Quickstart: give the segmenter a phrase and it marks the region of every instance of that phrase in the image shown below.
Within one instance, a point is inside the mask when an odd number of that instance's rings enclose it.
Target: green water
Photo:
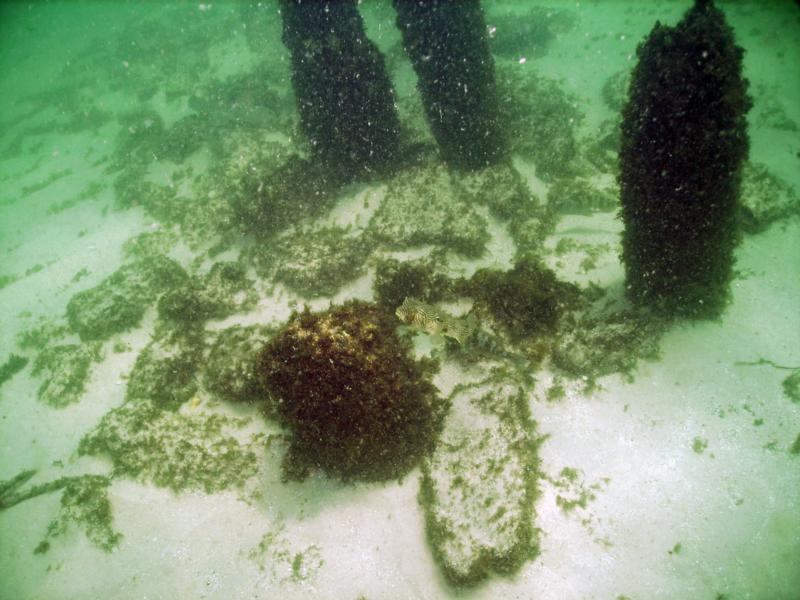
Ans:
[[[365,0],[357,7],[393,88],[401,149],[387,171],[359,177],[321,171],[301,121],[277,2],[17,2],[0,4],[0,542],[0,600],[120,598],[623,598],[796,599],[800,588],[800,136],[800,8],[793,2],[717,2],[741,47],[753,106],[747,115],[750,152],[743,168],[733,273],[720,317],[689,321],[631,306],[626,289],[618,179],[619,125],[637,49],[656,23],[677,24],[690,2],[483,2],[486,38],[492,54],[499,124],[509,155],[492,168],[467,173],[444,165],[390,1]],[[337,433],[357,429],[357,410],[373,411],[365,439],[338,441],[317,413],[292,421],[285,403],[326,396],[330,380],[361,373],[338,390],[330,417]],[[269,386],[262,349],[271,342],[273,364],[286,365],[286,399]],[[399,443],[382,419],[414,423],[421,413],[425,426],[405,425]],[[300,369],[298,355],[280,361],[302,345],[312,370]],[[394,311],[408,298],[418,301],[413,315]],[[301,436],[309,425],[323,432],[310,442]],[[295,317],[306,306],[317,318]]]

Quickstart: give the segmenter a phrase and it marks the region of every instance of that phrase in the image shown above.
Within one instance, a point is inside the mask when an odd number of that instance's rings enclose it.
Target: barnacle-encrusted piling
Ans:
[[[651,306],[666,314],[710,318],[719,315],[727,301],[737,233],[737,213],[742,164],[749,152],[745,115],[752,105],[742,73],[742,48],[735,44],[732,31],[721,12],[708,0],[698,0],[675,28],[657,24],[637,51],[639,61],[631,77],[629,100],[623,111],[619,182],[625,230],[622,241],[629,298],[637,304]]]
[[[312,158],[331,171],[338,171],[353,179],[369,178],[391,167],[396,157],[399,141],[399,123],[394,103],[394,94],[382,56],[365,34],[363,22],[354,0],[340,0],[336,2],[303,2],[299,0],[281,0],[280,4],[283,21],[283,40],[291,54],[293,86],[297,100],[301,126],[310,143]]]
[[[393,4],[397,12],[397,22],[403,36],[404,47],[415,69],[430,128],[437,141],[442,156],[450,165],[463,170],[479,169],[502,161],[507,155],[507,147],[498,117],[497,94],[495,87],[494,64],[489,48],[483,13],[478,0],[442,0],[435,2],[411,2],[403,0],[394,0]]]

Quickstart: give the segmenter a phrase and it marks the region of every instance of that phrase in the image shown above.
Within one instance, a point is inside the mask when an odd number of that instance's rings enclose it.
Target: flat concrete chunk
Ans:
[[[434,554],[450,581],[462,585],[474,584],[487,577],[490,572],[511,573],[538,553],[533,524],[537,474],[536,440],[524,390],[513,381],[503,376],[494,376],[483,382],[456,390],[452,398],[452,408],[436,450],[424,466],[420,499],[425,511],[427,535]]]

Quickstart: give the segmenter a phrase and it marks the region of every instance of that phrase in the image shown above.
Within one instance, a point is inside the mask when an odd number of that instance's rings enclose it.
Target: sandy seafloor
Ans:
[[[457,591],[445,581],[426,543],[416,470],[399,483],[343,485],[316,474],[304,483],[280,483],[280,456],[268,456],[257,475],[258,500],[245,502],[240,492],[172,491],[133,479],[116,478],[108,488],[115,530],[124,536],[112,553],[99,549],[74,525],[52,540],[48,553],[33,554],[59,507],[59,491],[40,496],[0,512],[0,600],[252,598],[407,599],[465,598],[576,599],[800,599],[800,457],[788,451],[800,432],[800,406],[783,394],[781,383],[789,372],[768,365],[739,365],[763,358],[783,366],[800,367],[800,221],[795,214],[744,238],[738,249],[732,301],[720,321],[673,323],[660,341],[660,359],[638,362],[632,383],[617,374],[601,377],[594,393],[566,384],[566,398],[547,402],[544,392],[553,375],[543,366],[527,398],[538,428],[542,477],[534,507],[541,552],[511,577],[492,576],[476,587]],[[248,72],[259,58],[246,42],[236,5],[187,3],[178,8],[157,4],[30,3],[0,8],[0,274],[10,277],[0,291],[0,362],[13,352],[35,359],[35,353],[17,348],[19,334],[45,321],[63,323],[66,304],[75,293],[98,284],[124,263],[123,244],[135,235],[163,227],[138,207],[119,210],[103,158],[111,155],[121,127],[115,116],[147,105],[169,122],[192,112],[180,90],[170,101],[160,89],[144,101],[123,85],[110,89],[103,78],[137,67],[135,48],[128,59],[118,40],[176,35],[167,48],[179,65],[206,47],[208,57],[183,85],[184,92],[215,78]],[[36,400],[41,381],[28,366],[0,388],[0,479],[9,479],[25,469],[39,469],[31,484],[67,475],[110,472],[108,460],[75,456],[80,439],[125,398],[125,378],[152,331],[156,311],[151,306],[139,327],[104,342],[104,358],[94,365],[80,401],[57,409]],[[800,186],[798,130],[768,116],[777,112],[800,124],[800,11],[794,2],[721,2],[745,52],[745,69],[756,105],[750,115],[751,157],[789,185]],[[657,19],[675,24],[688,2],[540,2],[578,18],[524,65],[554,79],[579,100],[585,115],[580,136],[589,135],[613,112],[600,99],[607,78],[633,64],[635,47]],[[581,252],[546,259],[562,278],[584,284],[591,280],[619,295],[624,271],[617,257],[621,223],[607,210],[589,215],[563,215],[544,245],[551,250],[562,237],[609,246],[588,270],[580,270]],[[56,92],[37,113],[29,96],[68,86],[71,77],[84,77],[82,93],[111,116],[94,129],[85,122],[72,132],[58,131],[59,111],[81,111]],[[258,306],[223,323],[281,323],[304,298],[258,279]],[[509,268],[515,249],[503,226],[493,222],[487,253],[477,261],[453,260],[468,275],[479,265]],[[201,388],[201,410],[248,416],[252,431],[278,431],[250,410],[213,401]],[[331,218],[344,222],[376,187],[347,188]],[[371,297],[371,270],[336,292],[334,301]],[[275,22],[264,33],[269,64],[288,71]],[[217,33],[181,51],[181,36],[201,19]],[[537,195],[548,191],[531,162],[518,158],[515,163]],[[393,26],[374,5],[364,7],[371,36]],[[284,552],[251,554],[269,531],[277,532]],[[393,71],[399,96],[413,94],[406,65]],[[187,267],[197,252],[178,241],[169,254]],[[525,8],[526,3],[486,3],[489,17]],[[566,466],[579,473],[573,489],[557,488],[554,482]],[[209,166],[202,148],[187,159],[197,175]],[[449,391],[458,369],[444,368],[435,383]],[[83,193],[92,181],[102,185],[59,211],[47,209]],[[568,512],[556,503],[558,495],[587,501]],[[421,354],[441,343],[418,335],[415,341]],[[150,178],[166,181],[170,166],[151,166]],[[307,552],[299,573],[290,560],[298,552]],[[150,32],[147,19],[161,19],[164,28]],[[311,307],[326,308],[329,298],[315,298]],[[110,350],[117,341],[128,345],[124,352]],[[496,58],[518,66],[520,57]]]

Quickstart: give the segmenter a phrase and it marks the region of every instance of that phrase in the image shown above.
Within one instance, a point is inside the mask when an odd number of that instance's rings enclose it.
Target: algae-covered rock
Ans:
[[[230,159],[223,164],[217,178],[219,183],[215,193],[226,198],[230,202],[236,222],[243,231],[262,238],[276,234],[290,225],[299,223],[307,218],[321,215],[331,207],[335,192],[339,189],[340,183],[333,174],[324,170],[322,166],[291,153],[281,145],[256,139],[243,139],[241,145],[233,151]]]
[[[582,150],[583,158],[592,166],[602,173],[617,175],[619,170],[618,156],[620,151],[621,139],[620,118],[607,119],[600,123],[596,130],[583,138],[580,144]]]
[[[106,414],[97,426],[80,441],[79,455],[107,456],[113,464],[113,477],[128,477],[177,491],[202,490],[209,493],[231,488],[241,488],[258,470],[257,448],[261,439],[256,437],[243,442],[233,434],[248,422],[205,412],[186,414],[161,410],[148,401],[128,402]]]
[[[559,334],[552,355],[553,364],[560,370],[573,377],[583,377],[590,380],[613,373],[620,373],[629,376],[641,358],[653,359],[658,356],[660,338],[666,327],[666,321],[627,311],[621,311],[603,316],[585,315],[576,322],[567,324]]]
[[[95,287],[78,293],[71,298],[67,306],[67,319],[72,330],[79,334],[82,340],[105,340],[115,334],[129,330],[139,324],[148,306],[155,302],[160,293],[187,280],[187,274],[179,264],[164,256],[143,259],[123,266]]]
[[[558,82],[537,74],[536,69],[528,64],[503,65],[498,63],[496,70],[498,93],[500,97],[501,116],[508,132],[512,152],[534,162],[537,176],[544,181],[574,175],[578,170],[579,149],[576,133],[584,117],[577,99],[564,91]]]
[[[739,209],[739,220],[743,229],[748,233],[757,233],[763,231],[770,225],[779,220],[800,215],[800,197],[794,187],[771,172],[765,164],[748,162],[744,165],[741,197]]]
[[[444,166],[411,168],[390,181],[384,199],[370,221],[367,229],[377,241],[391,249],[403,249],[430,244],[441,246],[470,257],[478,257],[483,253],[489,237],[486,220],[465,203],[451,183],[450,176]]]
[[[611,75],[607,78],[602,87],[601,94],[602,99],[606,106],[614,112],[620,113],[627,99],[628,90],[630,83],[630,69],[623,69]]]
[[[246,311],[254,306],[258,300],[258,295],[255,291],[253,281],[247,277],[246,268],[237,262],[225,261],[215,263],[203,277],[190,277],[180,286],[170,290],[163,294],[158,302],[158,316],[164,320],[188,324],[196,323],[211,319],[223,319],[233,314]]]
[[[94,475],[85,475],[68,478],[64,486],[58,513],[48,526],[44,539],[39,543],[34,552],[41,555],[50,549],[50,539],[66,534],[71,524],[83,529],[87,537],[93,544],[106,552],[111,552],[120,542],[122,535],[114,530],[112,526],[113,519],[111,503],[108,498],[108,488],[112,481],[109,477]]]
[[[515,255],[515,261],[542,256],[545,238],[553,231],[556,221],[549,211],[543,211],[537,216],[515,219],[509,222],[508,231],[514,242],[516,248]]]
[[[575,178],[556,180],[550,188],[548,194],[548,207],[555,213],[585,215],[590,215],[600,212],[612,212],[619,209],[618,190],[598,187],[585,179]]]
[[[508,231],[515,243],[518,257],[540,253],[544,239],[554,225],[553,213],[545,202],[532,193],[527,184],[517,170],[510,164],[500,164],[479,171],[463,175],[455,183],[465,198],[474,204],[487,206],[492,216],[507,222]]]
[[[165,254],[174,247],[178,240],[177,232],[171,229],[160,228],[153,231],[145,231],[130,238],[124,242],[122,248],[123,256],[127,259],[141,259],[150,258]]]
[[[270,131],[279,131],[291,137],[297,122],[292,86],[283,85],[277,81],[275,69],[263,61],[250,70],[229,75],[222,81],[214,79],[202,87],[194,86],[193,94],[188,100],[189,107],[200,114],[192,115],[202,123],[202,129],[208,136],[213,149],[220,133],[228,134],[242,130],[259,132]],[[250,35],[252,26],[259,31],[254,37],[265,36],[265,31],[274,26],[274,15],[270,14],[270,23],[254,24],[250,14],[245,21],[249,26],[244,31]],[[275,48],[271,47],[269,53],[259,49],[257,55],[262,57],[279,58]],[[170,130],[171,135],[182,121],[178,121]],[[253,15],[268,12],[264,10],[253,10]],[[242,10],[250,10],[249,6],[242,4]],[[266,6],[259,4],[262,9]]]
[[[170,332],[154,339],[144,348],[137,358],[130,376],[126,393],[126,400],[152,401],[154,405],[162,409],[174,410],[193,396],[198,388],[196,373],[201,363],[205,346],[202,332],[195,330],[180,330]]]
[[[530,3],[517,5],[523,12],[514,11],[503,14],[493,14],[486,19],[489,30],[489,44],[493,54],[506,58],[517,60],[521,57],[540,58],[547,54],[550,46],[559,36],[572,30],[579,19],[576,12],[548,6],[532,6]]]
[[[523,563],[535,557],[538,549],[533,522],[538,463],[533,422],[530,417],[524,391],[510,378],[495,376],[478,384],[457,388],[452,397],[452,409],[433,455],[423,463],[420,499],[425,515],[426,531],[434,556],[450,582],[457,585],[473,585],[488,577],[491,572],[507,574],[517,571]]]
[[[29,361],[27,357],[17,355],[12,353],[6,361],[0,368],[0,387],[17,373],[26,367]]]
[[[235,325],[219,332],[211,347],[203,366],[203,383],[209,391],[220,395],[224,400],[241,401],[253,400],[264,395],[263,385],[259,378],[256,367],[256,358],[258,353],[274,332],[265,327]]]
[[[543,203],[532,193],[527,184],[518,171],[509,163],[502,163],[461,175],[453,182],[462,197],[474,204],[487,206],[493,216],[505,220],[531,217],[543,212],[545,207]]]
[[[123,114],[118,117],[120,127],[114,148],[110,170],[117,171],[128,169],[131,164],[138,165],[149,163],[153,158],[161,153],[161,145],[165,137],[165,129],[163,119],[156,111],[149,109],[140,109]]]
[[[57,318],[57,320],[40,317],[38,321],[38,325],[33,326],[17,333],[15,340],[20,349],[27,350],[36,350],[41,351],[56,341],[60,341],[70,335],[70,327]]]
[[[374,245],[367,236],[352,233],[347,229],[333,226],[307,230],[303,229],[293,230],[277,239],[272,247],[268,249],[270,257],[267,263],[272,263],[274,280],[284,284],[293,291],[304,297],[328,296],[334,294],[344,285],[362,274],[365,262]],[[263,266],[260,270],[263,275],[264,258],[256,263]]]
[[[34,362],[32,374],[43,379],[37,391],[37,396],[39,400],[55,408],[62,408],[80,400],[85,390],[90,373],[91,362],[98,358],[98,349],[86,345],[70,344],[64,344],[48,347],[39,354]]]

